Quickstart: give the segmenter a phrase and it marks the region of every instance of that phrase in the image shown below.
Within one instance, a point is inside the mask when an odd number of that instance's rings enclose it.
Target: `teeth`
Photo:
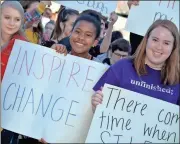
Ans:
[[[82,46],[84,45],[80,43],[76,43],[77,45]]]
[[[161,56],[163,54],[158,52],[153,52],[155,56]]]

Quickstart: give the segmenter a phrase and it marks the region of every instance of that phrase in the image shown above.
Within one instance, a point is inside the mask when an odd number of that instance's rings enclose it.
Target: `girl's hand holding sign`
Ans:
[[[56,50],[57,53],[64,54],[66,56],[68,53],[66,48],[67,47],[61,44],[54,44],[51,48]]]

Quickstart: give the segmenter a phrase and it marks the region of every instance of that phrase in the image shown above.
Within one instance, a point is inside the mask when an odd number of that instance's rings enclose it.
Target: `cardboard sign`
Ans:
[[[103,100],[103,104],[98,106],[94,115],[92,123],[85,143],[129,143],[127,144],[136,143],[179,143],[179,118],[180,120],[179,111],[179,106],[163,101],[141,94],[121,88],[106,84],[103,89],[103,93],[104,95]]]
[[[107,68],[105,65],[81,58],[69,55],[66,56],[56,53],[55,50],[38,45],[18,40],[16,40],[9,60],[2,84],[1,94],[2,128],[27,136],[37,139],[44,138],[49,143],[84,143],[86,138],[92,118],[91,97],[94,92],[92,88],[106,70]]]
[[[102,15],[109,17],[110,13],[116,10],[117,5],[117,1],[107,1],[99,0],[101,1],[87,0],[77,0],[73,1],[56,1],[57,3],[61,3],[60,4],[73,9],[80,11],[80,12],[88,9],[97,10],[95,11],[101,12]]]
[[[170,0],[166,1],[159,0],[157,1],[140,1],[138,6],[132,6],[130,10],[130,11],[126,25],[126,30],[133,33],[144,36],[146,32],[152,23],[158,19],[164,19],[172,21],[178,28],[179,30],[179,1],[174,0]]]

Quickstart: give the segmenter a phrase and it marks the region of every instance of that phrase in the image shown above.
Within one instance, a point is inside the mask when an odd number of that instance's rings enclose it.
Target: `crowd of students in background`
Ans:
[[[1,81],[2,81],[6,68],[14,43],[15,39],[19,39],[25,41],[45,46],[44,48],[50,48],[56,50],[58,53],[69,54],[98,62],[110,66],[110,67],[95,86],[94,89],[95,93],[92,97],[92,102],[93,110],[95,111],[96,106],[102,102],[103,96],[101,89],[105,83],[111,84],[117,86],[154,97],[177,105],[179,101],[179,33],[177,28],[171,21],[165,20],[159,20],[153,23],[144,37],[131,33],[130,36],[130,42],[123,38],[123,34],[119,31],[113,31],[113,26],[118,18],[117,14],[114,12],[110,13],[109,19],[98,12],[93,10],[86,10],[81,13],[73,9],[62,6],[59,10],[56,21],[51,20],[52,12],[48,6],[51,5],[51,1],[23,1],[4,1],[1,5]],[[32,143],[38,143],[39,141],[16,134],[7,130],[1,132],[2,144],[19,144],[21,143],[20,139],[25,139]],[[142,87],[135,87],[132,83],[133,80],[140,81],[156,85],[160,85],[161,87],[170,88],[174,91],[173,95],[169,94],[168,92],[164,93],[161,91],[149,89]],[[132,5],[138,5],[138,1],[128,1],[129,8]],[[43,18],[50,19],[43,28],[42,21]],[[41,142],[46,143],[42,138]]]

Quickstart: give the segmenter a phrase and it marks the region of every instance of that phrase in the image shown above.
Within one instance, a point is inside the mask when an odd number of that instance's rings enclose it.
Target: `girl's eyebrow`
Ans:
[[[89,33],[92,34],[93,32],[88,31],[85,33]]]
[[[173,41],[165,40],[163,41],[171,43]]]
[[[6,14],[3,15],[5,16],[11,16],[11,15],[6,13]],[[20,17],[14,17],[17,18],[22,18]]]
[[[151,37],[154,38],[159,39],[157,37],[153,36]]]
[[[19,17],[14,17],[19,19],[21,18]]]
[[[93,32],[89,31],[84,31],[87,33],[93,34]],[[78,30],[82,31],[82,29],[81,28],[77,28],[74,30]]]
[[[154,36],[151,37],[153,38],[160,39],[158,37]],[[169,40],[164,40],[164,41],[168,42],[172,42]]]
[[[75,30],[82,30],[79,28],[75,28]]]
[[[3,15],[7,16],[11,16],[9,14],[6,13]]]

